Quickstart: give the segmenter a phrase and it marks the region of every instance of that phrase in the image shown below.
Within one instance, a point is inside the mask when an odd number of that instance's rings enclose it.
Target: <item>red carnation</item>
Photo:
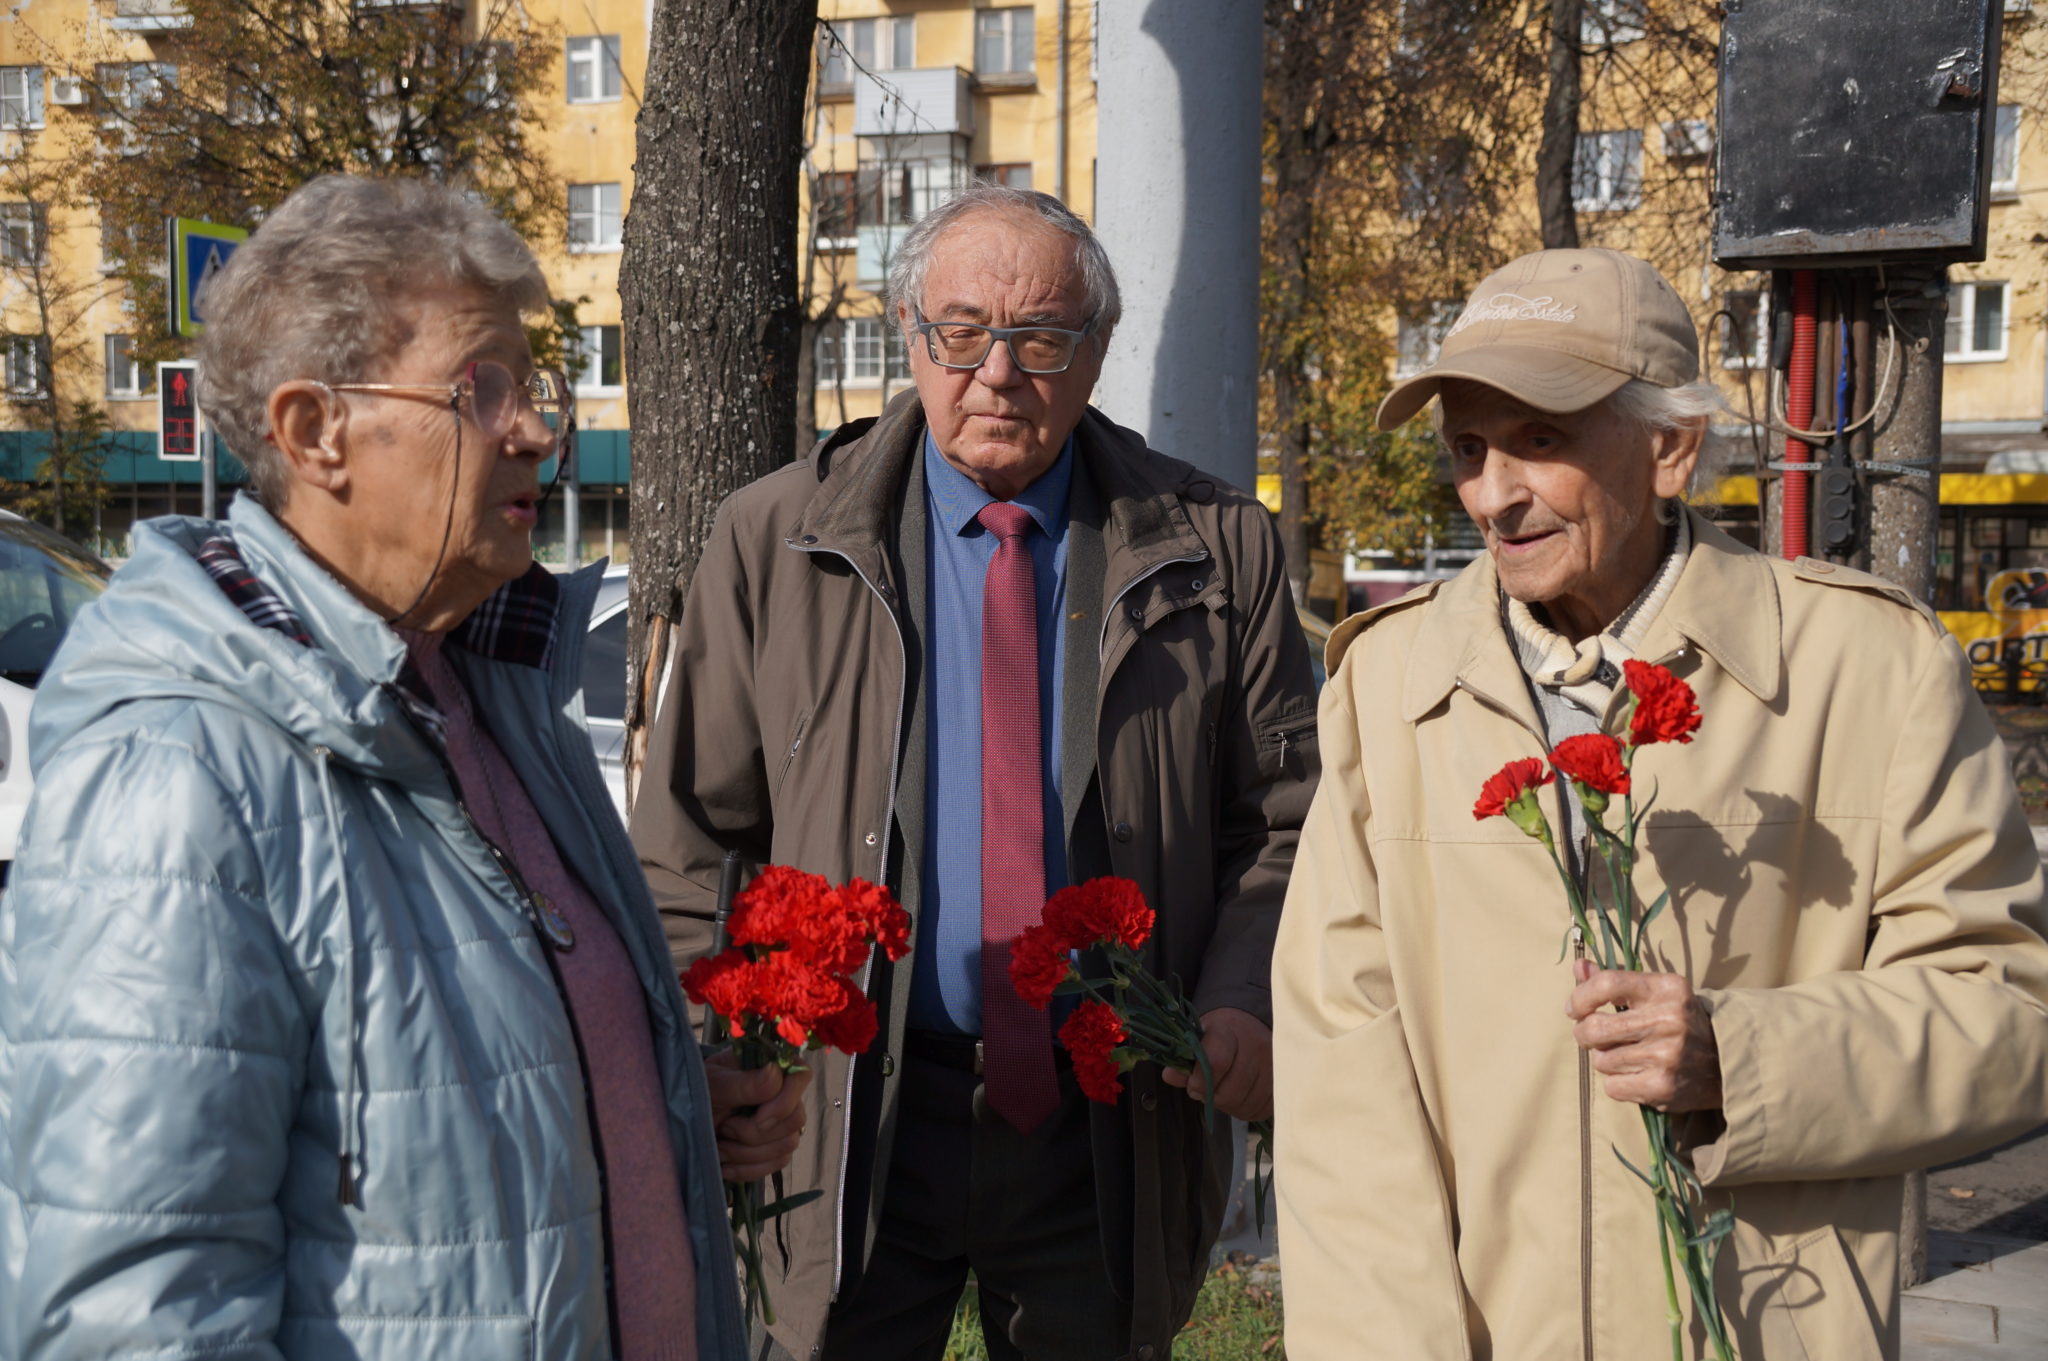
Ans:
[[[1141,889],[1131,880],[1113,876],[1103,876],[1060,890],[1047,902],[1041,916],[1045,925],[1052,928],[1067,949],[1081,949],[1099,945],[1119,944],[1135,950],[1149,937],[1156,916],[1146,904]]]
[[[1630,789],[1629,772],[1623,763],[1620,744],[1613,737],[1594,732],[1566,738],[1553,749],[1550,757],[1559,772],[1588,791],[1610,796],[1627,794]]]
[[[737,1038],[743,1033],[745,1014],[753,1009],[755,994],[755,966],[738,950],[728,950],[718,955],[695,960],[681,976],[682,987],[691,1001],[707,1007],[730,1023],[730,1034]]]
[[[1115,1050],[1127,1037],[1126,1027],[1114,1010],[1104,1003],[1091,1000],[1082,1003],[1061,1027],[1059,1037],[1072,1056],[1077,1082],[1086,1097],[1101,1103],[1114,1105],[1120,1095],[1122,1067]]]
[[[1042,923],[1024,931],[1012,945],[1009,969],[1012,984],[1021,998],[1042,1010],[1048,1006],[1055,989],[1066,980],[1071,970],[1070,949],[1056,927]]]
[[[1622,663],[1626,684],[1634,696],[1634,707],[1630,724],[1630,743],[1635,746],[1661,742],[1689,743],[1701,720],[1693,688],[1666,668],[1630,660]]]
[[[1508,813],[1511,806],[1528,794],[1552,781],[1553,775],[1540,758],[1524,758],[1507,763],[1500,771],[1486,780],[1474,809],[1474,818],[1479,820]]]
[[[849,989],[850,997],[840,1010],[819,1020],[814,1029],[814,1037],[826,1046],[850,1055],[864,1053],[874,1040],[878,1029],[877,1011],[873,1002],[854,990]]]
[[[853,879],[839,891],[843,908],[850,916],[863,923],[887,959],[892,962],[900,960],[910,948],[908,915],[889,890],[860,879]]]

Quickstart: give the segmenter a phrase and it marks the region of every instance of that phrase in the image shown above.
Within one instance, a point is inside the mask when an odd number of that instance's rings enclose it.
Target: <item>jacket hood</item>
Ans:
[[[257,503],[238,496],[225,522],[248,566],[297,613],[316,642],[312,648],[250,620],[196,558],[203,543],[224,528],[220,522],[184,517],[162,517],[136,526],[133,552],[100,599],[79,615],[39,690],[30,725],[31,760],[38,765],[79,733],[132,701],[182,698],[220,704],[258,716],[308,748],[326,747],[340,764],[382,779],[410,785],[439,776],[439,758],[409,720],[393,686],[406,654],[398,636],[307,555],[291,534]]]

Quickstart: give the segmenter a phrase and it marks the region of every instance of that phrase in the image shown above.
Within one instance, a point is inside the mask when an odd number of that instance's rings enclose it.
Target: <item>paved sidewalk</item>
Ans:
[[[2015,1361],[2048,1357],[2048,1243],[1978,1234],[1935,1233],[1930,1235],[1929,1260],[1930,1280],[1908,1292],[1904,1301],[1902,1361]]]

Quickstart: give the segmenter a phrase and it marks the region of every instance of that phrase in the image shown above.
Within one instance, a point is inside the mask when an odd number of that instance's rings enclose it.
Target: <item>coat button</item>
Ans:
[[[814,545],[819,541],[816,535],[806,535],[801,538],[800,542],[806,545]]]
[[[1206,581],[1202,578],[1197,577],[1191,581],[1189,589],[1192,591],[1199,591],[1203,589]]]
[[[1127,821],[1119,821],[1112,827],[1112,835],[1118,842],[1127,843],[1133,839],[1133,829]]]
[[[1135,621],[1142,623],[1145,616],[1145,610],[1143,606],[1134,604],[1130,609],[1130,617]]]
[[[895,1064],[893,1055],[884,1053],[880,1059],[880,1073],[885,1077],[893,1076],[895,1071]]]
[[[878,838],[875,833],[871,832],[865,835],[864,842],[866,845],[871,847],[877,844]]]
[[[1153,1093],[1147,1092],[1142,1095],[1140,1099],[1141,1109],[1150,1112],[1156,1110],[1157,1100]]]
[[[1156,1354],[1153,1346],[1149,1343],[1140,1345],[1137,1349],[1135,1355],[1135,1361],[1153,1361]]]

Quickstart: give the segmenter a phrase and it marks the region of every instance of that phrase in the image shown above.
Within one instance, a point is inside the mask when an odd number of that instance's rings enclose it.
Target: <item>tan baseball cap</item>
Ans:
[[[1423,409],[1447,379],[1465,379],[1492,386],[1539,410],[1560,414],[1582,410],[1606,398],[1634,377],[1668,388],[1695,380],[1699,370],[1698,339],[1692,318],[1678,294],[1649,263],[1621,252],[1598,249],[1551,249],[1524,255],[1481,282],[1445,339],[1436,363],[1396,385],[1378,408],[1377,428],[1392,431]]]

